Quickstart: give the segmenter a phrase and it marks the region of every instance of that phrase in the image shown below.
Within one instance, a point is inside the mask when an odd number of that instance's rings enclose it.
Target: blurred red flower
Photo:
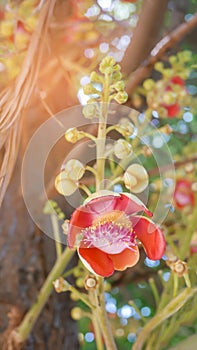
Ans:
[[[170,104],[165,103],[161,105],[167,110],[168,116],[170,118],[176,117],[179,112],[180,108],[180,104],[176,101],[175,103]],[[166,91],[173,91],[173,85],[179,85],[179,86],[184,88],[185,84],[184,80],[182,79],[178,76],[175,76],[171,78],[169,84],[166,88]]]
[[[192,188],[192,184],[189,180],[183,179],[179,179],[181,180],[177,180],[175,188],[174,197],[175,206],[178,208],[183,208],[189,205],[194,206],[195,204],[195,197]]]

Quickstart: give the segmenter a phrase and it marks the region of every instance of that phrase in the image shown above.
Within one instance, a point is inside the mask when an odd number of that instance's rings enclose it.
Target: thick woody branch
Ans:
[[[128,81],[126,89],[128,94],[131,94],[135,89],[149,74],[154,65],[163,55],[167,50],[173,46],[178,42],[179,42],[190,32],[197,26],[197,13],[195,13],[188,21],[184,23],[179,26],[174,30],[159,41],[152,50],[150,55],[148,59],[137,69],[132,74],[129,78]]]
[[[158,35],[163,19],[168,1],[169,0],[164,0],[160,1],[156,0],[144,0],[141,11],[138,23],[132,37],[131,42],[127,49],[124,57],[122,61],[122,69],[125,75],[127,75],[134,71],[145,59],[150,52],[150,50],[154,47],[155,43],[158,39]]]

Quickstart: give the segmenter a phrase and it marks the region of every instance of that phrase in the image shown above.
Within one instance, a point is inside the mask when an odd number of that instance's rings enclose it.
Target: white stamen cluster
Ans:
[[[136,245],[135,242],[135,237],[130,226],[129,225],[125,225],[110,221],[106,221],[106,222],[99,223],[93,226],[91,226],[83,230],[82,231],[83,241],[84,243],[88,248],[93,246],[100,247],[105,247],[110,246],[115,244],[118,245],[124,243],[130,247]]]

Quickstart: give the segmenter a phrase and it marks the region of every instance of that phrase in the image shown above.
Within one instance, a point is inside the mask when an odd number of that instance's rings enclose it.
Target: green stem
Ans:
[[[80,131],[80,133],[84,136],[88,138],[94,142],[98,141],[97,140],[96,137],[91,134],[88,133],[83,131]]]
[[[96,191],[104,189],[104,181],[105,159],[105,153],[106,133],[106,129],[108,112],[108,108],[110,92],[110,86],[111,74],[105,74],[105,77],[103,87],[102,100],[103,102],[101,106],[101,112],[99,122],[98,132],[96,146],[96,160],[97,158],[96,167],[97,172],[96,181]],[[112,333],[106,311],[105,306],[103,279],[102,277],[99,277],[99,286],[97,289],[97,299],[95,315],[99,322],[100,328],[102,332],[107,350],[117,350],[116,345]]]
[[[88,188],[85,184],[80,183],[78,186],[78,188],[82,189],[84,191],[88,197],[92,194]]]
[[[135,343],[132,348],[132,350],[142,350],[144,344],[153,330],[165,320],[180,310],[191,297],[197,292],[197,288],[189,289],[191,288],[185,288],[182,292],[165,306],[165,308],[155,315],[144,327],[140,333]]]
[[[85,169],[89,171],[93,174],[94,174],[96,178],[97,175],[97,172],[93,167],[86,165]]]
[[[197,219],[196,221],[197,213],[197,207],[196,207],[192,214],[192,218],[191,221],[189,221],[187,229],[187,234],[183,235],[183,239],[181,242],[181,244],[179,256],[181,260],[185,260],[186,256],[187,257],[190,245],[191,239],[195,230],[197,227]]]
[[[107,187],[105,188],[109,189],[115,185],[117,183],[119,183],[124,181],[122,176],[120,176],[111,181]]]
[[[70,285],[68,290],[74,294],[85,304],[91,309],[95,309],[95,307],[92,303],[91,304],[88,300],[85,294],[80,292],[74,287],[71,285]]]
[[[95,338],[96,342],[97,350],[104,350],[102,335],[100,326],[98,320],[97,313],[97,309],[92,311],[92,320],[95,334]],[[98,300],[96,291],[90,291],[89,293],[89,297],[91,302],[96,305],[96,309],[98,306]]]
[[[160,298],[158,292],[155,282],[153,278],[151,278],[150,277],[149,282],[152,292],[153,293],[156,305],[160,304],[159,303]]]
[[[173,292],[173,296],[174,298],[177,294],[179,282],[179,278],[177,274],[175,272],[173,275],[174,279]]]
[[[101,277],[99,277],[99,285],[98,292],[99,292],[98,296],[97,315],[102,332],[107,350],[117,350],[117,349],[111,329],[107,315],[106,309],[105,307],[104,288],[103,282],[104,282],[103,278]]]
[[[48,299],[53,289],[53,282],[61,275],[74,253],[74,251],[73,251],[68,248],[66,248],[62,254],[58,258],[53,268],[49,274],[42,287],[35,302],[34,303],[23,319],[21,323],[16,331],[16,336],[17,340],[19,343],[23,343],[28,337],[41,311]]]
[[[101,112],[99,122],[98,132],[96,144],[97,148],[96,149],[96,157],[97,161],[96,166],[97,173],[96,182],[96,191],[98,191],[104,189],[104,184],[103,179],[104,181],[105,160],[105,150],[106,134],[106,130],[108,111],[108,107],[110,92],[110,75],[105,73],[105,77],[103,87],[102,100],[103,102],[101,106]]]
[[[62,247],[60,242],[60,238],[58,222],[57,216],[56,214],[52,214],[51,216],[51,220],[54,234],[55,242],[57,257],[58,259],[62,253]]]
[[[104,184],[103,182],[104,178],[105,162],[104,153],[105,155],[105,147],[106,133],[105,135],[106,127],[106,116],[105,114],[104,121],[99,122],[98,134],[97,141],[97,153],[96,157],[97,161],[97,168],[96,187],[96,191],[102,190],[104,188]]]

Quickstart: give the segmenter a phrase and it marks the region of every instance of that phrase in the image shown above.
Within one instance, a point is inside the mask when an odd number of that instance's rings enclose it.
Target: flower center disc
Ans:
[[[124,249],[129,248],[133,250],[133,247],[136,245],[134,239],[134,235],[132,232],[132,227],[131,223],[129,219],[123,212],[119,211],[112,211],[112,212],[99,216],[93,221],[93,225],[83,230],[82,231],[82,240],[86,248],[91,248],[95,247],[107,253],[112,254],[117,254],[123,251]]]

